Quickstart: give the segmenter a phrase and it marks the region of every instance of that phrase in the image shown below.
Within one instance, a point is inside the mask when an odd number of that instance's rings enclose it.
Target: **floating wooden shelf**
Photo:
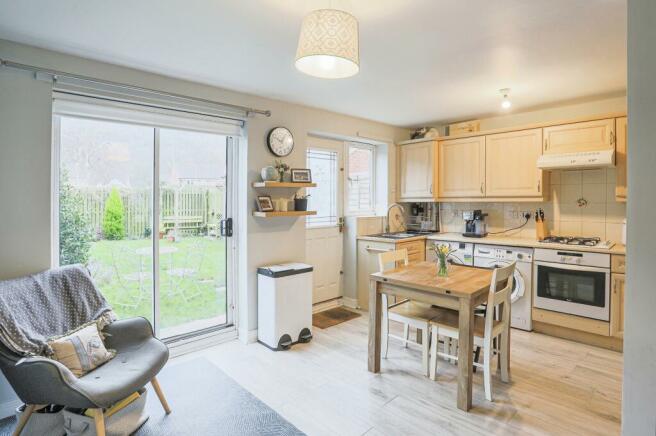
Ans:
[[[253,182],[252,185],[255,188],[306,188],[317,187],[316,183],[308,182],[286,182],[266,181],[261,182]]]
[[[298,211],[276,212],[277,211],[267,212],[253,211],[253,216],[258,217],[264,218],[283,217],[293,217],[304,216],[315,215],[318,213],[315,211]]]

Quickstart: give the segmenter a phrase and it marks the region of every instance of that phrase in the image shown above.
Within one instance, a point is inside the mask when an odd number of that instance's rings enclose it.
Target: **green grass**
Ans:
[[[206,319],[226,315],[226,303],[225,240],[205,237],[187,237],[174,242],[160,239],[160,329],[178,326],[190,321]],[[95,282],[120,318],[143,316],[153,321],[152,297],[153,293],[151,239],[113,241],[103,240],[92,243],[89,265]]]

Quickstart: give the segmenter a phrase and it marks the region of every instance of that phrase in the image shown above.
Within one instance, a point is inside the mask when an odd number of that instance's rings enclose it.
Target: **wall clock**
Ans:
[[[267,143],[270,150],[274,155],[281,157],[288,156],[293,151],[294,145],[294,140],[290,130],[284,127],[274,127],[269,133],[267,139]]]

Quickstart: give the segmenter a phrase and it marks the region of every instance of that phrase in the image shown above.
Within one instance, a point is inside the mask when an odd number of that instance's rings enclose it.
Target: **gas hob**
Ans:
[[[552,244],[556,244],[577,246],[596,247],[594,248],[608,249],[612,248],[615,244],[611,241],[603,241],[597,237],[581,237],[559,236],[549,236],[539,242],[547,245]]]

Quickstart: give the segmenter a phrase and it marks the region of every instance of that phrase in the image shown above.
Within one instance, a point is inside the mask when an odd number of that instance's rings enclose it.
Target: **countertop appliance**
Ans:
[[[472,237],[481,238],[487,236],[487,225],[484,220],[487,215],[480,210],[475,210],[473,211],[469,211],[463,212],[463,218],[465,221],[465,231],[462,235],[466,237]]]
[[[492,269],[506,266],[516,261],[516,266],[514,277],[513,289],[511,293],[511,327],[529,331],[532,331],[532,271],[533,249],[524,247],[514,247],[483,245],[476,244],[474,251],[474,266]]]
[[[432,248],[435,245],[447,245],[453,251],[447,259],[448,262],[453,264],[473,266],[474,262],[474,243],[431,240],[426,240],[426,260],[429,261],[436,262],[437,260],[436,254]]]
[[[296,343],[302,343],[311,341],[312,314],[313,266],[301,263],[282,264],[258,267],[258,341],[273,350],[286,350]]]
[[[578,246],[585,246],[599,248],[605,248],[610,249],[615,245],[614,242],[608,240],[604,241],[597,237],[581,237],[559,236],[549,236],[544,239],[538,242],[546,244],[560,244]]]
[[[534,252],[533,276],[534,280],[534,306],[538,308],[605,321],[609,321],[610,275],[611,254],[603,253],[579,252],[566,250],[537,248]]]
[[[556,169],[583,169],[596,168],[611,167],[615,165],[615,149],[608,150],[599,150],[573,153],[551,154],[544,154],[539,157],[537,163],[537,167],[541,169],[551,170]]]

